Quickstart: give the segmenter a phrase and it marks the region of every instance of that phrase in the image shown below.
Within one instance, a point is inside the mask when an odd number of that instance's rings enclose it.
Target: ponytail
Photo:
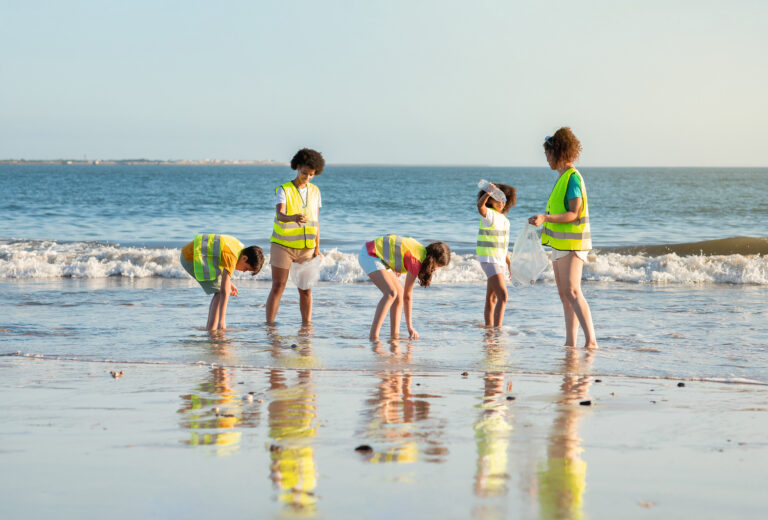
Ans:
[[[436,242],[429,244],[426,248],[426,256],[422,264],[418,275],[419,283],[422,287],[427,287],[431,284],[431,279],[435,271],[439,268],[448,265],[450,261],[450,248],[443,242]]]

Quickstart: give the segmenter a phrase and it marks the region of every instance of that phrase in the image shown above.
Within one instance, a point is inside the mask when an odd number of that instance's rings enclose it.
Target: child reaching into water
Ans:
[[[229,295],[238,296],[238,288],[230,281],[235,270],[250,272],[254,275],[260,271],[264,261],[263,250],[257,246],[246,247],[238,240],[232,236],[215,234],[197,234],[193,241],[185,245],[181,250],[180,261],[184,269],[197,280],[206,294],[212,294],[206,330],[210,331],[226,329],[226,314]]]
[[[434,242],[425,247],[415,240],[395,235],[384,235],[364,244],[359,254],[359,263],[365,272],[382,293],[382,297],[377,306],[369,334],[370,340],[378,340],[380,328],[388,311],[390,315],[390,332],[392,340],[399,337],[400,314],[404,310],[410,339],[418,339],[418,332],[414,329],[412,321],[412,292],[416,279],[423,288],[429,286],[434,273],[438,268],[446,266],[450,261],[450,248],[443,242]],[[407,273],[404,288],[399,282],[395,274]]]
[[[490,188],[499,188],[506,197],[506,202],[498,201],[485,191],[481,190],[477,197],[477,208],[482,218],[478,232],[476,252],[482,268],[487,277],[487,287],[484,313],[485,325],[489,327],[498,327],[502,325],[508,296],[505,278],[505,272],[509,272],[510,261],[508,255],[509,233],[510,223],[505,215],[516,204],[516,188],[505,184],[490,184]]]

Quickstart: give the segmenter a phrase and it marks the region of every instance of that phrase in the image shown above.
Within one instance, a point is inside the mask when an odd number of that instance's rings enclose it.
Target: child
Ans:
[[[193,241],[184,246],[181,251],[180,261],[184,269],[199,282],[206,294],[213,294],[210,305],[206,330],[210,331],[226,329],[226,312],[229,295],[238,296],[238,290],[231,280],[234,270],[250,272],[254,275],[260,271],[264,261],[263,250],[257,246],[246,247],[237,239],[228,235],[210,234],[197,234]]]
[[[505,216],[516,203],[516,188],[505,184],[489,185],[493,188],[497,187],[503,192],[507,199],[505,203],[492,198],[488,192],[480,190],[477,197],[477,209],[482,217],[478,233],[476,253],[487,278],[487,287],[484,314],[486,327],[501,327],[508,298],[505,279],[505,264],[508,272],[510,263],[508,252],[510,222]]]
[[[286,286],[292,263],[304,263],[320,255],[319,222],[319,211],[322,206],[320,189],[310,181],[323,172],[326,163],[321,153],[304,147],[296,153],[290,163],[291,168],[297,172],[295,178],[275,188],[275,215],[270,243],[270,261],[272,273],[272,286],[266,303],[266,322],[271,323],[275,322],[282,296]],[[311,288],[298,290],[300,312],[303,326],[311,322],[313,300]]]
[[[587,254],[592,248],[587,192],[583,177],[574,165],[582,150],[582,145],[569,127],[562,127],[551,136],[546,137],[543,144],[546,159],[551,169],[558,173],[558,179],[549,197],[544,214],[538,214],[529,218],[529,223],[536,226],[543,225],[541,243],[552,247],[551,259],[556,283],[563,308],[566,331],[565,346],[576,346],[579,325],[584,331],[586,348],[598,348],[590,308],[581,289],[582,268],[587,259]]]
[[[434,242],[425,247],[415,240],[394,235],[384,235],[364,244],[359,254],[359,262],[364,271],[383,294],[377,306],[369,336],[372,341],[378,340],[380,328],[388,310],[390,315],[391,339],[398,339],[401,310],[405,309],[405,316],[410,339],[418,339],[418,334],[412,323],[412,293],[415,280],[423,287],[429,286],[435,270],[448,265],[450,258],[450,248],[443,242]],[[404,289],[400,284],[395,274],[407,273]]]

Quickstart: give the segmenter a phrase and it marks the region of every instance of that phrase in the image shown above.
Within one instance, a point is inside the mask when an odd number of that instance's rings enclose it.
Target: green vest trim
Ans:
[[[307,189],[307,201],[303,200],[298,190],[291,180],[275,189],[275,194],[281,186],[286,194],[286,215],[305,214],[308,219],[305,223],[279,221],[276,213],[274,219],[272,235],[270,241],[295,249],[315,249],[318,232],[319,189],[314,185],[308,182]]]
[[[195,277],[198,281],[208,281],[215,280],[221,273],[220,263],[221,253],[221,235],[217,234],[197,234],[194,239],[193,252],[193,261]]]
[[[555,249],[569,251],[587,251],[592,250],[591,233],[589,217],[587,191],[583,178],[577,170],[571,168],[562,174],[553,188],[546,206],[546,214],[561,214],[570,210],[565,206],[565,196],[569,180],[572,175],[577,175],[581,181],[582,197],[582,207],[578,219],[569,223],[544,223],[542,232],[541,243]]]

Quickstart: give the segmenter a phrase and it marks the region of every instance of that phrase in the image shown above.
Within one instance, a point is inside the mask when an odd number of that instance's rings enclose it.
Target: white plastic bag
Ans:
[[[298,288],[304,290],[312,288],[317,282],[320,276],[321,260],[322,256],[317,256],[310,260],[300,264],[295,262],[291,264],[290,275],[291,279]]]
[[[526,223],[519,233],[514,245],[513,251],[510,257],[510,271],[512,279],[517,282],[523,284],[533,284],[547,267],[549,263],[548,257],[541,244],[539,235],[536,226]]]

